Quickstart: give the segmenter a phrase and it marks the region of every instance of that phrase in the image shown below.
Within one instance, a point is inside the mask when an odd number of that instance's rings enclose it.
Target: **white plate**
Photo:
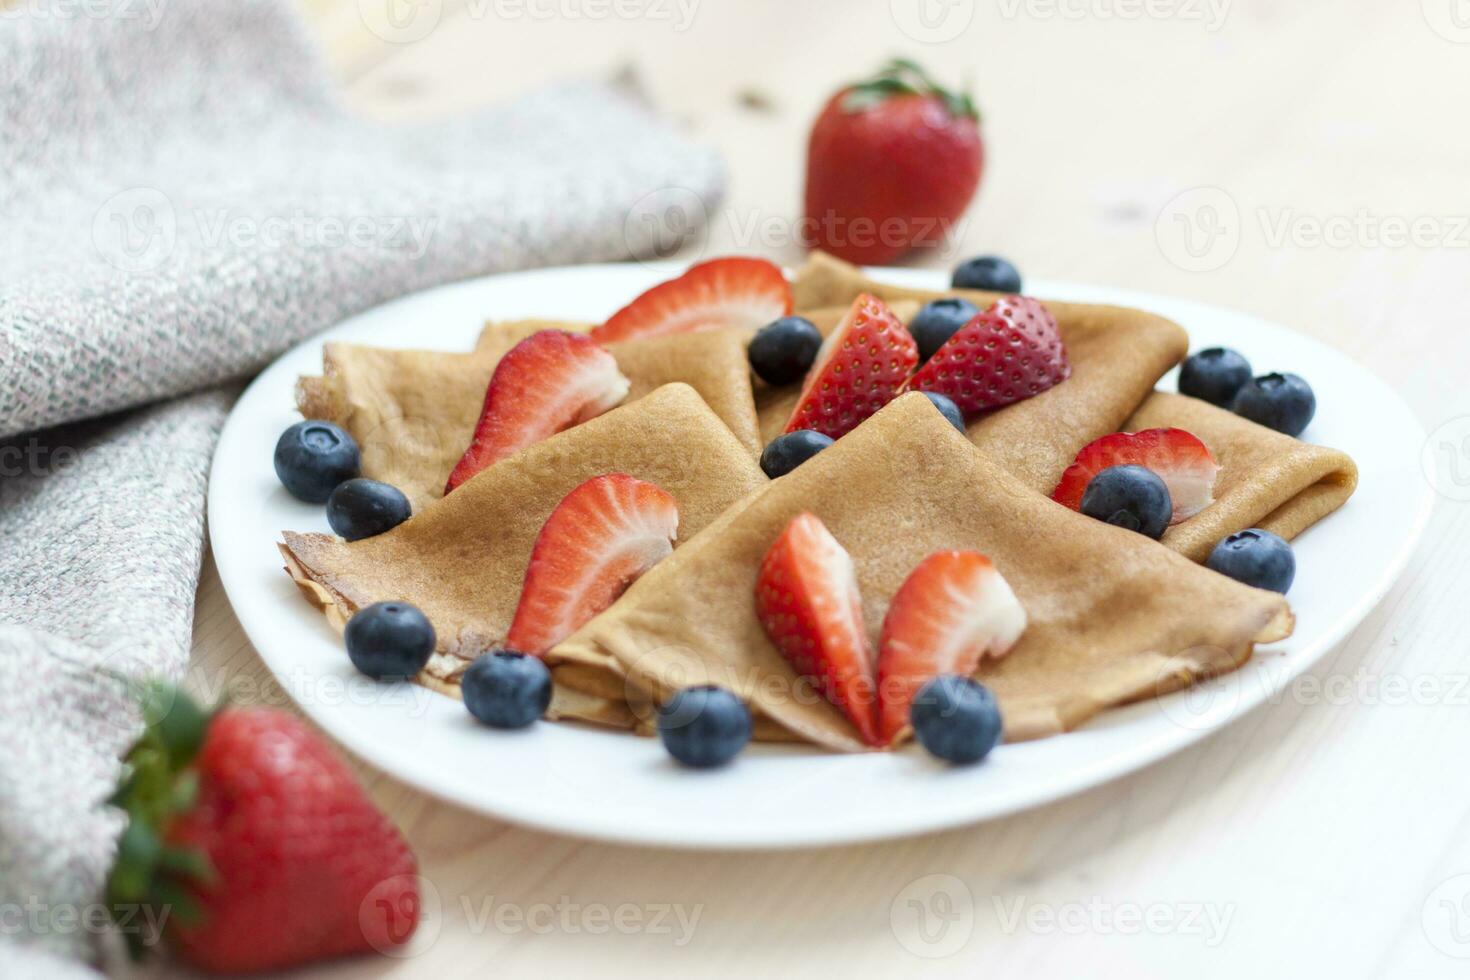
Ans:
[[[293,386],[297,375],[319,372],[325,339],[393,346],[468,350],[485,318],[550,317],[599,321],[642,290],[680,270],[667,266],[616,265],[543,270],[461,283],[411,296],[362,314],[285,354],[250,385],[226,424],[213,464],[209,504],[211,539],[220,575],[245,631],[277,678],[315,721],[356,754],[404,781],[462,806],[542,829],[604,839],[678,847],[763,848],[842,843],[920,833],[995,817],[1057,799],[1138,769],[1197,741],[1275,694],[1344,637],[1374,607],[1404,567],[1430,511],[1430,490],[1420,471],[1421,428],[1394,391],[1341,353],[1291,331],[1241,314],[1172,299],[1062,283],[1032,282],[1036,296],[1135,305],[1173,318],[1190,330],[1193,349],[1220,343],[1240,349],[1259,370],[1292,370],[1310,379],[1320,407],[1306,438],[1350,452],[1362,470],[1357,496],[1297,542],[1298,574],[1290,598],[1298,617],[1291,640],[1261,649],[1244,669],[1188,692],[1106,713],[1077,732],[1036,742],[1001,746],[979,767],[949,769],[933,763],[915,748],[892,754],[841,756],[797,746],[751,746],[732,767],[708,773],[680,770],[667,758],[658,741],[571,724],[542,723],[523,733],[505,734],[474,725],[459,702],[408,684],[379,686],[354,672],[333,629],[301,598],[283,570],[275,545],[282,529],[327,531],[322,508],[295,501],[273,475],[272,450],[279,433],[294,421]],[[881,272],[909,284],[941,289],[947,281],[937,272]]]

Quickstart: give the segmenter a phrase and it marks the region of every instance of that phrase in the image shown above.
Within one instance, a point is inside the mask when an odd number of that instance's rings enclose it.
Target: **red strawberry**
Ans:
[[[620,403],[628,394],[630,383],[620,372],[614,357],[587,336],[547,329],[531,335],[507,352],[497,366],[487,388],[484,405],[473,439],[447,481],[446,494],[488,466],[532,444],[603,413]]]
[[[874,78],[838,92],[826,105],[813,127],[809,143],[805,204],[807,243],[853,263],[885,264],[915,247],[938,247],[967,208],[979,186],[985,156],[978,115],[968,95],[956,95],[938,86],[914,63],[896,59]]]
[[[1080,510],[1082,497],[1093,477],[1106,468],[1123,465],[1139,465],[1156,473],[1168,487],[1173,505],[1171,524],[1176,524],[1195,515],[1213,502],[1213,489],[1220,467],[1205,444],[1193,434],[1179,428],[1160,428],[1131,433],[1120,433],[1103,436],[1084,447],[1064,473],[1052,496],[1054,500],[1074,510]]]
[[[131,817],[108,888],[111,902],[159,904],[171,908],[165,932],[183,958],[201,970],[232,973],[285,969],[321,959],[376,950],[387,953],[406,944],[417,926],[420,910],[416,860],[401,835],[374,805],[344,763],[312,728],[288,713],[267,708],[227,708],[210,718],[181,696],[156,685],[150,727],[128,756],[129,776],[115,800]]]
[[[1071,370],[1055,319],[1041,302],[1027,297],[1013,296],[1002,298],[955,333],[912,378],[909,388],[947,395],[966,414],[997,408],[1040,394],[1069,377]]]
[[[588,480],[571,491],[548,517],[536,540],[513,621],[505,641],[509,649],[540,656],[613,603],[638,577],[671,552],[680,517],[675,499],[655,485],[621,474],[610,474]]]
[[[816,516],[804,512],[793,519],[765,554],[758,576],[755,596],[756,612],[767,636],[800,676],[810,678],[825,697],[847,715],[867,744],[877,745],[872,655],[864,624],[858,587],[851,558]]]
[[[793,311],[792,291],[779,267],[761,259],[735,257],[710,260],[690,267],[683,275],[647,290],[603,324],[591,330],[590,336],[601,344],[710,329],[762,326]]]
[[[941,674],[972,675],[984,656],[1001,657],[1011,649],[1026,627],[1027,615],[1009,586],[987,556],[968,551],[942,551],[929,555],[911,572],[895,596],[883,624],[878,661],[879,711],[882,740],[887,745],[909,722],[909,712],[915,697],[926,682]]]
[[[837,440],[892,400],[902,389],[918,361],[917,343],[901,321],[879,299],[863,293],[822,345],[804,383],[800,399],[784,431],[813,429]]]

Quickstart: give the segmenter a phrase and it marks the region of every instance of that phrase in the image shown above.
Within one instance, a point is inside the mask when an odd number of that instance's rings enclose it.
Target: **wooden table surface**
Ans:
[[[355,108],[388,120],[423,120],[497,102],[550,80],[634,69],[653,100],[728,157],[731,197],[713,213],[708,252],[743,251],[793,264],[806,128],[826,93],[894,52],[915,55],[943,76],[973,78],[991,154],[982,194],[953,247],[922,261],[941,267],[973,252],[1002,252],[1033,275],[1145,289],[1241,308],[1316,335],[1359,359],[1405,395],[1445,463],[1433,525],[1408,572],[1374,613],[1300,685],[1199,746],[1139,773],[1062,803],[969,829],[886,844],[770,855],[682,853],[580,842],[507,825],[448,807],[364,767],[374,797],[406,831],[443,903],[411,959],[358,960],[302,973],[309,977],[676,976],[792,974],[889,975],[902,971],[1004,976],[1464,975],[1470,952],[1470,780],[1462,763],[1470,735],[1470,633],[1464,613],[1470,550],[1469,461],[1470,250],[1470,21],[1455,20],[1456,0],[1355,4],[1317,0],[928,0],[927,19],[917,0],[618,0],[313,0],[310,15]],[[233,677],[280,701],[206,561],[195,628],[194,684],[212,689]],[[400,15],[391,31],[377,9],[392,2]]]

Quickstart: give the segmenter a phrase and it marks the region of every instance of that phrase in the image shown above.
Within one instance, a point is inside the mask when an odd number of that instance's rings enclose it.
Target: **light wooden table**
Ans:
[[[799,206],[806,127],[825,93],[896,51],[915,55],[945,76],[974,78],[991,152],[984,188],[957,245],[930,265],[984,250],[1008,254],[1031,274],[1171,293],[1245,309],[1314,334],[1355,356],[1401,390],[1448,453],[1467,456],[1470,280],[1470,30],[1456,27],[1453,0],[1381,4],[1262,0],[1208,2],[1154,0],[1142,18],[1132,0],[934,0],[926,23],[909,0],[696,0],[685,30],[673,2],[422,0],[419,16],[443,16],[416,44],[382,44],[358,15],[390,0],[316,0],[312,14],[354,106],[387,119],[420,119],[471,109],[565,76],[634,66],[653,99],[728,156],[732,196],[714,218],[709,252],[745,251],[797,262],[788,231]],[[968,976],[1464,975],[1470,962],[1470,852],[1470,632],[1463,613],[1470,574],[1470,510],[1451,483],[1409,573],[1350,639],[1292,692],[1201,745],[1148,770],[1060,804],[970,829],[883,845],[769,855],[687,854],[585,843],[503,825],[433,801],[372,770],[363,772],[375,797],[405,829],[442,901],[442,913],[415,959],[344,962],[306,975],[392,977],[890,975],[913,969]],[[195,630],[195,682],[216,686],[228,676],[274,691],[206,563]],[[655,928],[653,906],[699,915],[691,935]],[[633,933],[593,931],[624,902],[637,906]],[[635,8],[646,17],[596,19],[596,10]],[[929,913],[927,934],[915,930],[913,898]],[[1417,222],[1418,243],[1398,241],[1398,226]],[[770,103],[767,112],[741,106],[751,92]]]

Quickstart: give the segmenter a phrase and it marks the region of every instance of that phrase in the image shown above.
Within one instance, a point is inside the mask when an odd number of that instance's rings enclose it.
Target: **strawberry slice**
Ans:
[[[630,387],[612,355],[586,336],[548,329],[531,335],[507,352],[496,367],[487,388],[482,413],[470,445],[450,475],[445,490],[446,494],[486,467],[534,443],[604,413],[624,400]]]
[[[803,512],[795,517],[768,550],[760,567],[755,594],[756,613],[769,639],[801,676],[811,679],[827,700],[844,712],[867,744],[878,746],[872,666],[873,659],[863,620],[860,597],[852,559],[815,515]]]
[[[838,326],[825,340],[805,380],[800,399],[784,431],[788,433],[810,428],[837,440],[896,397],[920,359],[916,342],[904,325],[882,301],[866,293],[859,296]]]
[[[677,501],[658,486],[620,473],[594,477],[575,488],[560,502],[544,524],[533,547],[519,602],[505,644],[509,649],[540,656],[612,604],[641,575],[671,552],[679,521]]]
[[[972,675],[985,656],[1000,658],[1016,643],[1027,625],[1027,615],[1004,578],[985,555],[966,551],[939,551],[925,558],[909,575],[896,594],[883,623],[878,660],[879,720],[883,744],[889,743],[909,724],[911,704],[924,684],[940,674]]]
[[[1044,304],[1030,297],[1010,296],[1001,298],[955,333],[916,374],[908,386],[913,389],[946,395],[966,414],[997,408],[1037,395],[1069,377],[1071,370],[1056,321]]]
[[[1213,502],[1213,489],[1220,467],[1206,445],[1193,434],[1179,428],[1156,428],[1133,433],[1119,433],[1103,436],[1084,447],[1064,473],[1051,498],[1074,510],[1080,510],[1083,495],[1092,478],[1106,468],[1123,465],[1139,465],[1156,473],[1168,487],[1173,505],[1171,524],[1176,524],[1195,515]]]
[[[665,335],[729,327],[759,327],[793,312],[792,291],[779,267],[760,259],[732,257],[711,260],[691,266],[683,275],[647,290],[603,324],[591,330],[590,336],[601,344]]]

